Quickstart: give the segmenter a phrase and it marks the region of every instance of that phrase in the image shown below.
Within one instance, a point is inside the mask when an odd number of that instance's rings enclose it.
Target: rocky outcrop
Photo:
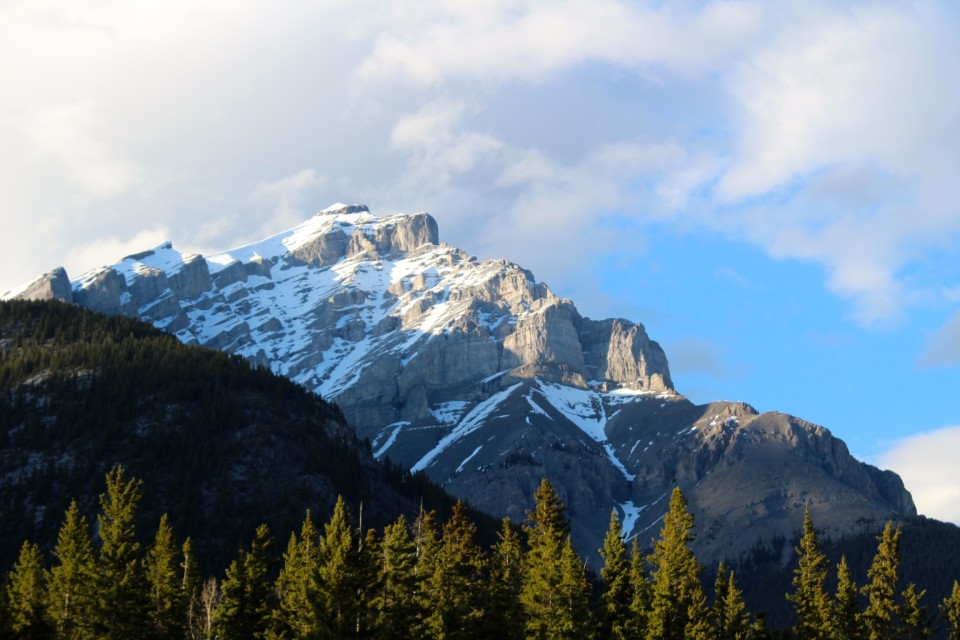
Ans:
[[[63,267],[59,267],[39,277],[27,285],[23,290],[16,294],[15,298],[26,300],[58,300],[66,302],[73,302],[73,298],[71,286],[67,273]]]

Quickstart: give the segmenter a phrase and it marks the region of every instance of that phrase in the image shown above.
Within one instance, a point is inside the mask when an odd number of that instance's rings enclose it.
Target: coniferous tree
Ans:
[[[417,600],[416,547],[410,535],[410,531],[405,517],[401,514],[397,521],[385,528],[381,548],[381,562],[380,593],[377,601],[379,634],[383,639],[412,640],[420,637],[419,627],[422,616]]]
[[[360,603],[357,602],[358,585],[358,557],[359,541],[355,529],[351,526],[349,510],[342,497],[338,497],[331,518],[324,527],[324,535],[320,541],[315,607],[317,618],[322,635],[326,637],[351,637],[355,634]]]
[[[694,597],[698,589],[702,590],[699,577],[699,565],[688,545],[693,539],[694,518],[687,510],[687,503],[679,487],[674,487],[668,512],[665,516],[660,538],[655,543],[654,550],[649,559],[652,569],[651,604],[646,633],[647,640],[682,640],[690,618],[690,611],[695,608]]]
[[[183,594],[183,579],[178,550],[175,544],[168,516],[164,514],[161,518],[153,544],[147,552],[144,565],[146,575],[149,585],[150,607],[150,615],[153,625],[155,637],[163,639],[170,638],[181,638],[184,633],[186,610]]]
[[[266,525],[259,525],[249,551],[241,548],[238,558],[232,562],[226,571],[226,578],[223,582],[218,606],[213,616],[213,627],[216,635],[222,638],[265,638],[269,627],[271,602],[271,586],[268,575],[270,561],[269,552],[271,541],[269,530]]]
[[[841,557],[838,567],[838,582],[834,604],[834,621],[833,626],[838,640],[858,640],[863,637],[864,632],[860,617],[857,586],[854,582],[845,557]]]
[[[713,626],[718,639],[726,638],[727,623],[726,618],[726,609],[724,605],[729,587],[729,572],[721,560],[718,566],[716,579],[714,585],[714,603],[711,609],[711,617]]]
[[[271,636],[277,638],[300,638],[307,637],[318,628],[312,603],[315,599],[314,591],[316,587],[315,574],[319,567],[318,535],[308,510],[298,538],[297,533],[292,533],[283,560],[283,564],[276,582],[277,605],[272,614],[273,622]]]
[[[122,466],[114,466],[107,475],[107,490],[100,497],[101,513],[98,517],[101,546],[100,551],[96,630],[99,637],[118,640],[146,636],[150,627],[149,616],[148,585],[142,570],[140,547],[135,531],[136,512],[141,496],[141,482],[136,479],[126,480]]]
[[[910,583],[901,594],[902,603],[897,609],[900,622],[899,637],[909,640],[924,640],[933,634],[932,622],[927,612],[927,607],[920,603],[927,591],[917,592],[915,584]]]
[[[941,606],[941,610],[947,624],[948,640],[960,640],[960,582],[955,580],[952,589],[951,594],[945,598]]]
[[[527,513],[529,525],[524,527],[529,549],[524,559],[521,598],[524,614],[526,634],[528,638],[549,638],[564,603],[559,599],[559,586],[562,574],[562,558],[564,543],[568,534],[568,524],[565,517],[565,508],[549,482],[544,478],[535,495],[535,509]]]
[[[376,606],[376,598],[380,591],[380,579],[381,575],[380,558],[380,541],[375,529],[368,529],[360,544],[357,554],[357,591],[355,596],[357,603],[357,610],[355,632],[358,637],[367,637],[375,634],[377,630],[378,618],[378,612]]]
[[[799,545],[796,549],[799,558],[793,581],[794,591],[786,596],[793,603],[797,619],[795,626],[796,633],[802,638],[813,640],[828,640],[833,636],[830,602],[824,587],[824,583],[828,570],[826,557],[819,548],[816,534],[808,507],[804,514],[803,533]]]
[[[645,558],[641,552],[635,537],[631,545],[630,581],[632,598],[629,610],[629,615],[626,626],[628,638],[645,638],[647,626],[652,600],[652,588],[646,570]]]
[[[184,623],[186,637],[194,638],[202,625],[203,615],[201,597],[203,586],[203,579],[200,572],[198,559],[194,550],[192,539],[188,536],[182,546],[182,562],[181,597],[184,608]]]
[[[868,604],[863,614],[866,637],[870,640],[881,640],[892,636],[895,626],[896,605],[895,599],[900,557],[899,547],[901,532],[899,528],[894,530],[892,523],[888,522],[879,538],[878,550],[868,571],[868,582],[861,591],[868,597]]]
[[[737,586],[733,572],[729,572],[726,585],[723,591],[723,598],[721,603],[723,612],[721,616],[724,622],[724,629],[722,634],[718,633],[716,637],[720,640],[745,640],[751,636],[752,625],[742,596],[742,592]]]
[[[46,589],[46,579],[44,563],[38,545],[25,541],[10,576],[6,591],[10,625],[17,637],[29,640],[52,637],[52,629],[47,618],[44,604]]]
[[[520,539],[508,518],[503,518],[497,542],[492,551],[485,627],[488,637],[497,637],[503,640],[518,640],[523,638],[523,611],[520,601],[520,596],[522,585],[522,567],[523,555]]]
[[[47,600],[47,610],[54,627],[55,637],[67,640],[80,640],[92,637],[92,627],[95,608],[95,584],[97,576],[97,568],[86,518],[80,513],[76,501],[71,501],[58,534],[57,543],[53,553],[56,563],[51,569]]]
[[[598,616],[599,638],[604,639],[609,638],[619,640],[627,637],[627,626],[630,616],[630,607],[633,597],[631,586],[630,566],[626,546],[622,537],[622,529],[615,509],[611,513],[609,527],[600,554],[604,561],[604,565],[600,572],[603,583],[603,591],[600,599]]]
[[[589,603],[590,590],[582,561],[574,550],[571,539],[568,535],[561,550],[560,567],[560,576],[558,591],[559,606],[546,637],[573,640],[586,640],[593,637],[593,626]]]
[[[416,607],[422,615],[418,629],[421,637],[427,633],[426,618],[432,606],[433,590],[432,578],[437,566],[440,544],[436,521],[436,513],[432,511],[425,511],[422,505],[413,526],[413,540],[416,552],[417,560],[415,568],[416,602]]]
[[[687,640],[712,640],[717,637],[715,629],[711,623],[706,596],[701,585],[697,584],[693,589],[687,614],[687,620],[683,637]]]
[[[456,502],[450,520],[444,525],[438,558],[432,580],[432,605],[428,622],[431,637],[441,639],[482,637],[483,593],[483,583],[484,559],[481,551],[475,542],[475,525],[469,521],[462,503]]]

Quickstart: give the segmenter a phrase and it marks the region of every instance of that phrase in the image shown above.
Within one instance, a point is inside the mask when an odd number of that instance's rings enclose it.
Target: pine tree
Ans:
[[[382,559],[381,564],[380,592],[377,602],[379,616],[378,625],[380,636],[385,639],[410,640],[420,637],[418,629],[422,614],[417,602],[416,547],[411,537],[406,518],[401,514],[397,521],[385,528],[381,548]]]
[[[687,613],[687,620],[683,637],[687,640],[712,640],[717,637],[716,631],[711,623],[706,596],[703,591],[702,586],[698,584],[693,589],[690,599],[690,604]]]
[[[184,625],[186,614],[186,609],[183,597],[183,579],[178,551],[168,517],[165,513],[161,518],[153,544],[147,552],[144,564],[147,580],[149,584],[150,606],[150,615],[153,625],[155,637],[163,639],[170,638],[181,638],[184,633]]]
[[[436,521],[436,513],[432,511],[425,511],[422,506],[413,525],[413,540],[416,552],[417,560],[415,568],[416,604],[417,609],[422,615],[417,631],[422,637],[427,633],[426,618],[433,605],[433,587],[432,580],[438,561],[440,544]]]
[[[523,636],[523,610],[519,600],[522,586],[522,566],[523,556],[520,539],[508,518],[504,518],[501,523],[501,529],[498,535],[498,541],[492,551],[488,592],[487,618],[485,625],[487,637],[497,637],[503,640],[520,640]]]
[[[730,572],[727,578],[727,583],[723,591],[723,598],[721,604],[723,612],[721,616],[724,622],[724,628],[723,633],[716,636],[719,640],[745,640],[751,636],[752,625],[744,603],[741,590],[737,587],[734,574]]]
[[[381,556],[380,540],[375,529],[370,528],[362,539],[357,554],[357,591],[355,597],[358,605],[355,632],[358,637],[367,637],[376,634],[379,615],[376,605],[376,599],[380,591],[381,568],[380,564]]]
[[[960,582],[955,580],[953,584],[952,592],[943,602],[941,606],[941,611],[947,623],[948,640],[960,640]]]
[[[226,572],[226,577],[222,585],[222,596],[214,616],[213,624],[216,634],[223,638],[265,638],[269,624],[271,586],[268,575],[270,561],[269,552],[271,540],[267,525],[259,525],[249,551],[241,549],[238,558],[231,563]]]
[[[927,591],[917,592],[915,584],[910,583],[901,595],[902,604],[897,609],[900,622],[899,637],[911,640],[924,640],[932,635],[933,631],[931,620],[927,612],[927,607],[920,603]]]
[[[831,606],[824,585],[828,570],[826,557],[819,548],[816,534],[808,507],[804,514],[803,533],[799,545],[796,549],[799,558],[793,581],[794,591],[786,597],[793,603],[797,619],[794,629],[801,638],[812,640],[829,640],[832,636]]]
[[[71,501],[58,534],[57,543],[53,553],[56,563],[51,569],[47,601],[47,610],[54,627],[56,637],[67,640],[91,639],[95,602],[94,586],[97,574],[97,568],[86,518],[80,513],[76,501]]]
[[[895,530],[889,521],[879,539],[878,550],[868,571],[868,583],[862,588],[862,593],[868,597],[868,606],[862,615],[868,640],[880,640],[890,637],[894,630],[896,609],[895,598],[900,559],[899,546],[901,534],[899,527]]]
[[[96,626],[97,635],[103,638],[120,640],[146,636],[150,626],[149,621],[148,586],[142,569],[140,547],[135,534],[136,512],[140,500],[142,483],[136,479],[125,480],[123,466],[114,466],[107,475],[107,491],[100,496],[101,513],[98,518],[101,543],[99,566],[100,577],[98,591]]]
[[[450,520],[444,525],[437,563],[432,579],[433,603],[428,621],[431,637],[440,639],[482,637],[483,587],[484,557],[475,542],[475,525],[469,520],[462,502],[456,502]]]
[[[716,579],[714,585],[714,603],[711,609],[711,619],[716,634],[716,638],[721,639],[726,638],[727,627],[726,610],[725,603],[729,587],[729,580],[730,574],[721,560],[718,566]]]
[[[358,537],[350,522],[349,511],[342,497],[338,497],[331,519],[324,527],[324,535],[320,541],[318,552],[318,577],[314,607],[322,634],[329,637],[351,637],[356,634],[357,619],[360,605],[357,601],[358,585],[358,563],[357,552],[359,548]]]
[[[299,638],[306,637],[315,632],[318,626],[312,604],[315,599],[316,582],[314,577],[319,568],[318,533],[313,524],[311,516],[308,510],[298,537],[296,533],[292,533],[283,557],[283,563],[275,586],[278,602],[272,614],[272,636],[278,638]]]
[[[192,539],[188,536],[182,546],[181,598],[184,606],[184,621],[185,633],[188,638],[196,638],[203,625],[203,611],[201,597],[203,586],[203,579],[200,572],[198,559],[194,551]]]
[[[17,637],[30,640],[51,637],[52,630],[47,618],[44,605],[46,581],[44,564],[38,545],[24,541],[19,556],[10,575],[6,591],[9,610],[10,624]]]
[[[647,624],[646,636],[648,640],[682,640],[684,636],[697,589],[702,589],[699,578],[699,565],[688,545],[693,539],[694,518],[687,510],[687,501],[677,486],[673,491],[668,512],[665,516],[660,538],[655,542],[654,551],[648,559],[652,567],[651,608]]]
[[[853,581],[851,573],[845,557],[841,557],[838,567],[838,582],[836,594],[834,601],[834,621],[833,625],[837,640],[858,640],[863,637],[864,632],[860,617],[857,586]]]
[[[652,603],[652,587],[647,574],[645,559],[641,552],[636,538],[634,538],[631,545],[630,581],[632,597],[629,610],[629,615],[626,626],[627,636],[631,638],[642,638],[646,637],[647,624]]]
[[[599,634],[600,639],[610,638],[620,640],[627,637],[627,626],[630,616],[630,605],[633,599],[630,576],[630,566],[627,555],[627,550],[622,535],[622,529],[615,510],[612,510],[608,530],[600,554],[605,563],[601,571],[601,578],[604,584],[598,612]]]
[[[561,558],[568,530],[564,506],[548,481],[544,478],[535,495],[535,509],[527,513],[529,525],[524,527],[527,537],[529,550],[524,558],[522,587],[520,600],[524,611],[526,634],[528,638],[546,638],[554,627],[563,604],[559,597],[559,588],[562,572]]]
[[[551,631],[546,637],[573,640],[586,640],[593,637],[593,626],[589,603],[590,588],[585,573],[583,562],[576,553],[573,547],[571,538],[567,536],[561,551],[558,593],[559,606],[551,625]]]

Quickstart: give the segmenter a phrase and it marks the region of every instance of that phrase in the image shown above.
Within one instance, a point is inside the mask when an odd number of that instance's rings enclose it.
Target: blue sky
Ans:
[[[960,522],[960,413],[955,398],[960,379],[960,88],[954,77],[960,54],[960,7],[951,1],[566,2],[559,0],[513,3],[215,0],[12,0],[0,5],[0,215],[3,221],[1,291],[61,264],[72,275],[170,239],[181,249],[209,253],[288,228],[335,201],[363,202],[379,213],[428,210],[439,220],[442,239],[484,257],[506,257],[527,267],[590,317],[622,316],[642,323],[666,347],[678,389],[696,401],[731,399],[800,416],[830,428],[858,455],[900,472],[926,514]]]

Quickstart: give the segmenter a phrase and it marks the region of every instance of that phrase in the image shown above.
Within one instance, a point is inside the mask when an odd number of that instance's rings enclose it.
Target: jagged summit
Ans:
[[[339,404],[357,433],[370,439],[375,454],[424,472],[479,508],[520,521],[542,476],[551,477],[569,508],[575,541],[583,552],[593,554],[602,540],[612,507],[620,511],[626,533],[646,541],[667,506],[664,499],[677,483],[689,494],[693,510],[710,531],[699,543],[707,558],[738,554],[762,537],[789,536],[801,522],[803,505],[810,502],[817,522],[830,522],[837,534],[892,516],[916,512],[898,477],[860,463],[825,429],[781,414],[760,414],[742,402],[693,406],[674,390],[665,353],[640,324],[622,319],[591,320],[517,264],[504,260],[482,260],[440,242],[437,222],[426,212],[378,217],[362,205],[335,204],[286,232],[208,257],[181,253],[168,243],[70,280],[62,269],[41,277],[16,292],[19,297],[56,297],[99,311],[141,318],[176,335],[182,342],[226,350],[285,376]],[[743,537],[742,528],[755,521],[758,536]]]

